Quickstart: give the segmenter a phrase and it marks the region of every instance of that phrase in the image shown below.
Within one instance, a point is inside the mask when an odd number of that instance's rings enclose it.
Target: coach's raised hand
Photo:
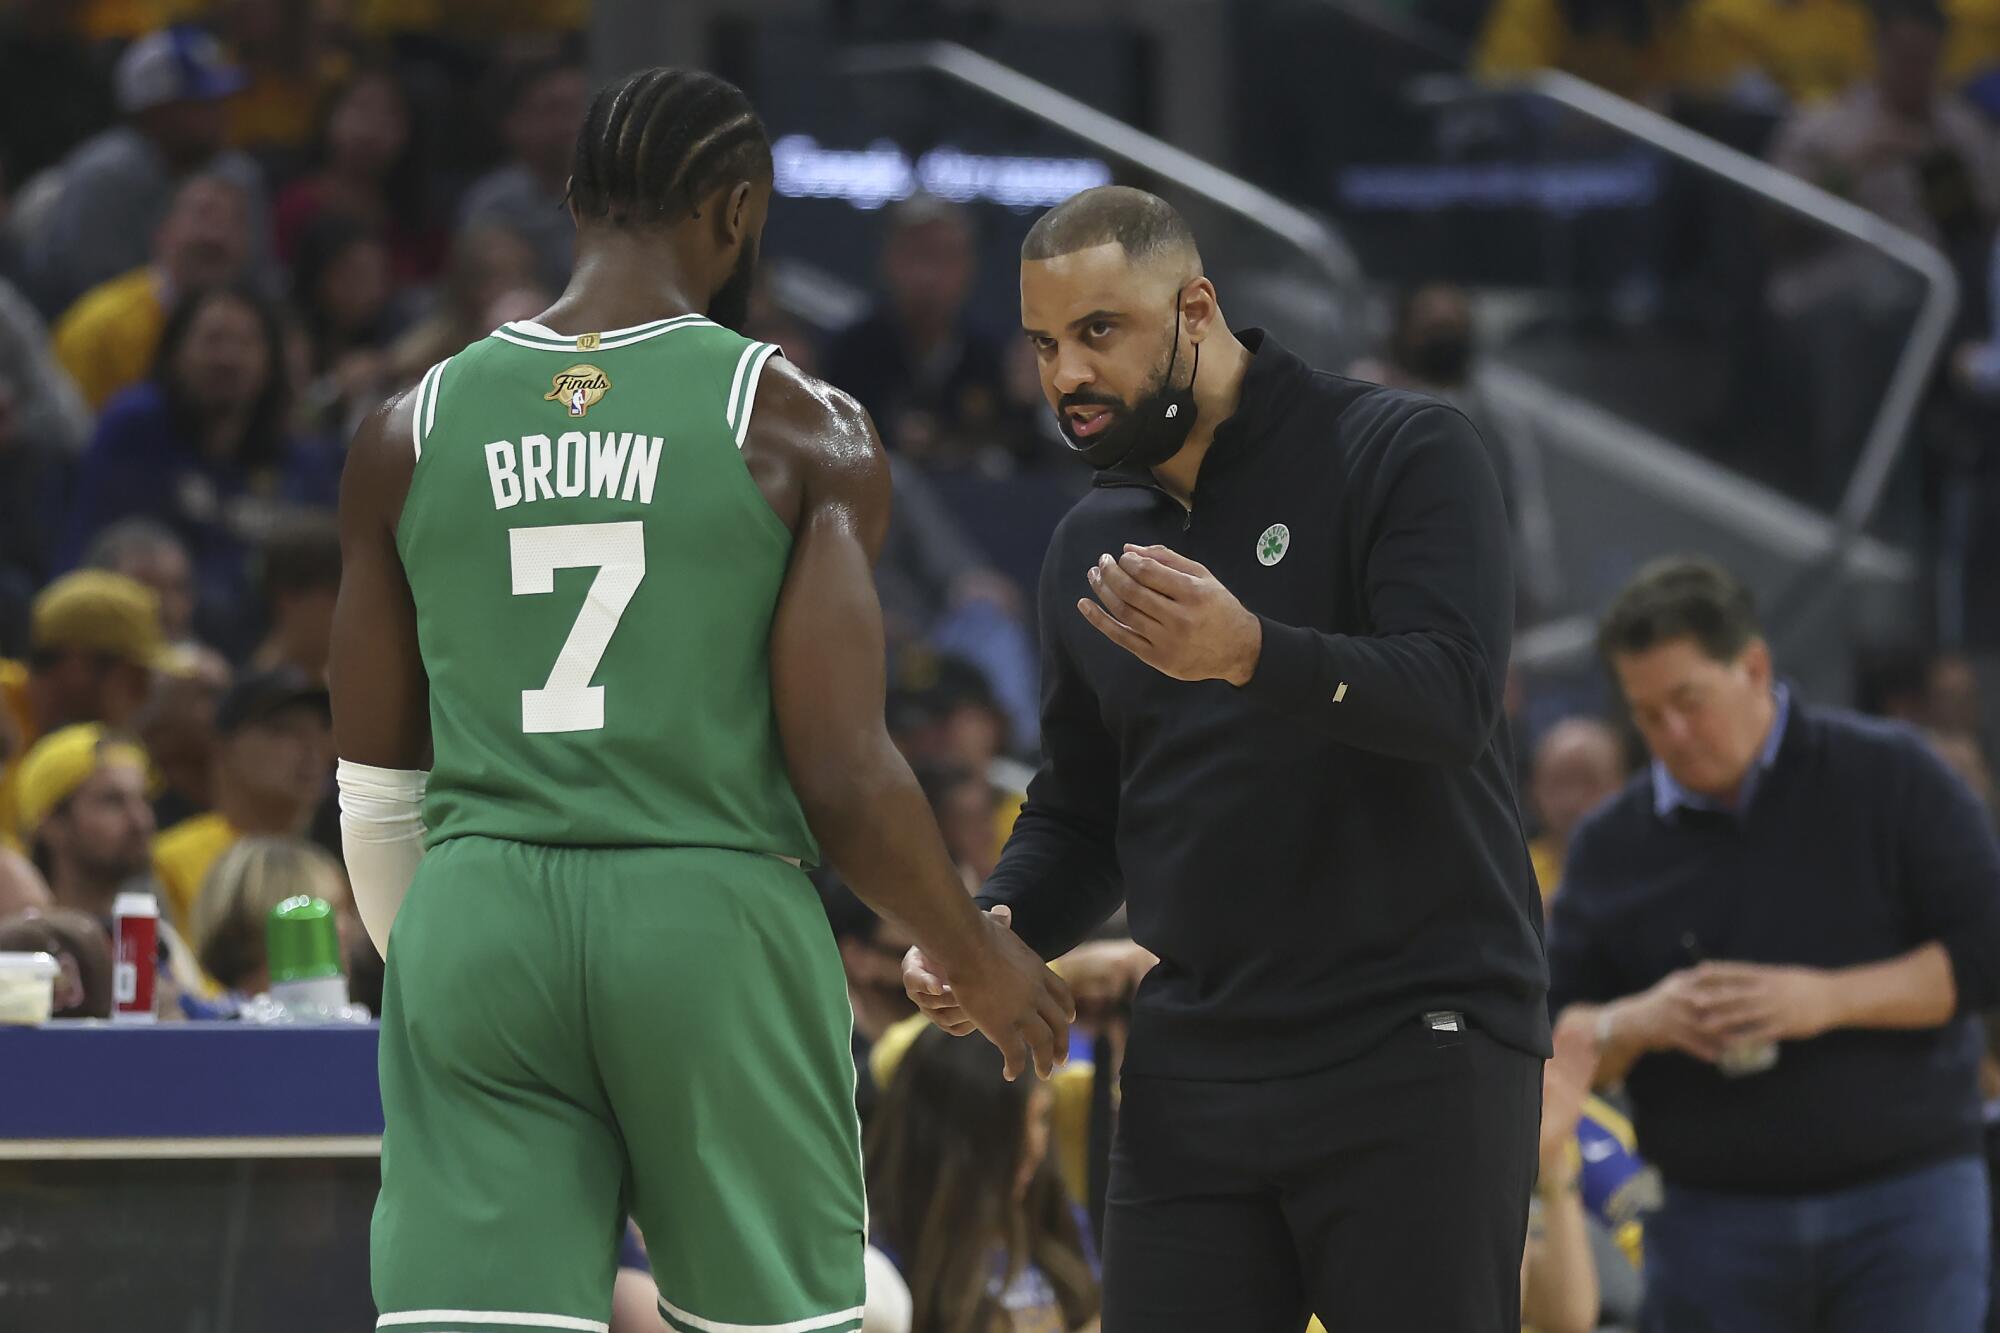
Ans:
[[[1066,984],[1011,932],[1011,910],[1002,905],[985,914],[988,948],[974,966],[957,968],[949,978],[916,946],[904,958],[904,978],[907,992],[925,1014],[954,1037],[978,1031],[994,1042],[1005,1058],[1005,1077],[1011,1082],[1032,1061],[1037,1075],[1046,1079],[1068,1056],[1068,1030],[1075,1017],[1074,1001]]]
[[[1163,674],[1186,682],[1220,678],[1238,686],[1247,684],[1255,670],[1262,643],[1262,624],[1205,566],[1164,546],[1127,546],[1117,559],[1105,553],[1088,571],[1087,580],[1098,600],[1079,599],[1078,610],[1099,632]]]

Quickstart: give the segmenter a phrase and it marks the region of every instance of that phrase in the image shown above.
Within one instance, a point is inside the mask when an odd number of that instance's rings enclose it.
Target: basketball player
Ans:
[[[622,1219],[632,1213],[647,1235],[667,1321],[674,1329],[846,1333],[861,1326],[865,1219],[843,970],[817,898],[799,866],[826,853],[865,900],[950,963],[956,997],[1005,1055],[1009,1078],[1063,1058],[1072,1006],[1060,981],[964,892],[921,794],[883,727],[883,637],[870,571],[888,517],[889,475],[872,425],[853,402],[738,334],[771,191],[771,156],[762,124],[738,89],[702,73],[653,68],[600,92],[582,124],[571,191],[577,257],[570,287],[539,319],[507,325],[429,370],[415,390],[378,411],[353,442],[342,493],[344,568],[332,669],[344,832],[357,901],[388,962],[379,1062],[386,1127],[371,1259],[381,1327],[407,1333],[605,1330]]]

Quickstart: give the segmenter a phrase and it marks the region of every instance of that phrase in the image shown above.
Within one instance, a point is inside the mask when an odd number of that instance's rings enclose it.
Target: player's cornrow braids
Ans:
[[[746,177],[769,168],[769,146],[764,127],[742,92],[728,82],[700,71],[660,67],[639,72],[596,94],[579,132],[571,194],[580,215],[622,225],[671,222],[697,214],[702,196],[732,175]]]

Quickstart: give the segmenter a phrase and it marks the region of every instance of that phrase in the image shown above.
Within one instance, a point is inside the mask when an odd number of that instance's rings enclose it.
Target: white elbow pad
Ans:
[[[425,831],[421,816],[428,774],[422,771],[378,768],[341,759],[336,772],[343,849],[355,903],[371,941],[386,958],[391,925],[423,856]]]

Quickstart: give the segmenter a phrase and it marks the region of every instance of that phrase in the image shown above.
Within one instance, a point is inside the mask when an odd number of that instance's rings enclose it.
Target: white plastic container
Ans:
[[[56,959],[47,953],[0,952],[0,1025],[38,1025],[48,1022],[52,1014],[55,984],[61,968]]]

